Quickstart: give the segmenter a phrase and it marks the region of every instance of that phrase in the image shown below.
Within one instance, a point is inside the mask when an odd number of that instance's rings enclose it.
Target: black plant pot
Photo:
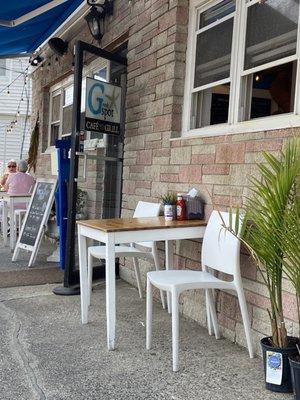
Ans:
[[[289,361],[290,363],[291,373],[292,381],[294,392],[295,400],[300,400],[300,358],[299,353],[298,355],[290,357]]]
[[[282,377],[281,384],[277,384],[266,382],[266,389],[276,392],[289,393],[293,391],[292,386],[290,365],[289,361],[289,357],[294,357],[297,353],[296,343],[299,343],[299,339],[294,337],[289,336],[288,339],[289,345],[285,348],[280,348],[272,346],[270,341],[271,337],[266,337],[261,340],[261,344],[263,356],[265,379],[266,381],[266,355],[267,351],[278,353],[282,354]]]

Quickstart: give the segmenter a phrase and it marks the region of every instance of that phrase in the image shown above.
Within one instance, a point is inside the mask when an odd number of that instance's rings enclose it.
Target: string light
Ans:
[[[26,91],[26,85],[28,77],[27,72],[26,73],[24,77],[24,83],[22,91],[20,100],[19,101],[16,113],[13,120],[7,125],[6,131],[7,133],[11,133],[13,130],[18,124],[18,118],[20,115],[20,106],[22,101],[24,101],[24,91]],[[8,84],[8,92],[10,86]]]
[[[10,86],[16,81],[23,75],[27,76],[28,72],[29,66],[23,71],[25,72],[22,72],[18,75],[17,76],[15,79],[8,84],[3,87],[0,91],[0,94],[6,91],[9,91]]]

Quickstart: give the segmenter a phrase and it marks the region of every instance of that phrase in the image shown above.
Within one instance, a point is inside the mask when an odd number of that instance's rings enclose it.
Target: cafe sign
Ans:
[[[85,130],[109,134],[120,134],[120,122],[121,100],[121,87],[102,81],[90,78],[86,78],[86,101],[85,124]]]

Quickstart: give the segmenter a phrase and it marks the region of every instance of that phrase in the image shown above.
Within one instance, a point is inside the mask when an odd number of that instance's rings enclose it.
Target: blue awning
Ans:
[[[15,55],[20,55],[31,54],[83,3],[85,3],[85,0],[67,0],[56,6],[59,0],[0,0],[0,57],[7,57]],[[53,8],[46,10],[39,15],[33,17],[22,23],[17,21],[18,25],[14,26],[2,26],[10,23],[14,24],[17,19],[27,15],[35,10],[46,5],[51,5]]]

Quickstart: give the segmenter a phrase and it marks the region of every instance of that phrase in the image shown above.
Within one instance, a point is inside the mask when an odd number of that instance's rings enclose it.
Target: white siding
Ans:
[[[16,59],[6,60],[6,71],[5,76],[0,75],[0,104],[0,173],[2,173],[8,160],[12,158],[18,160],[21,158],[27,158],[30,136],[31,95],[31,83],[30,79],[27,79],[27,83],[24,89],[24,74],[20,75],[29,66],[28,59]],[[12,132],[6,134],[6,128],[14,118],[17,112],[18,107],[19,105],[20,115],[18,118],[18,124],[14,128]],[[9,90],[10,94],[7,93],[6,85],[10,84]],[[25,120],[27,115],[27,126],[24,132]],[[27,97],[29,101],[28,113],[27,113]],[[21,153],[22,144],[24,140],[22,155]],[[23,101],[21,101],[21,97],[23,97]]]

